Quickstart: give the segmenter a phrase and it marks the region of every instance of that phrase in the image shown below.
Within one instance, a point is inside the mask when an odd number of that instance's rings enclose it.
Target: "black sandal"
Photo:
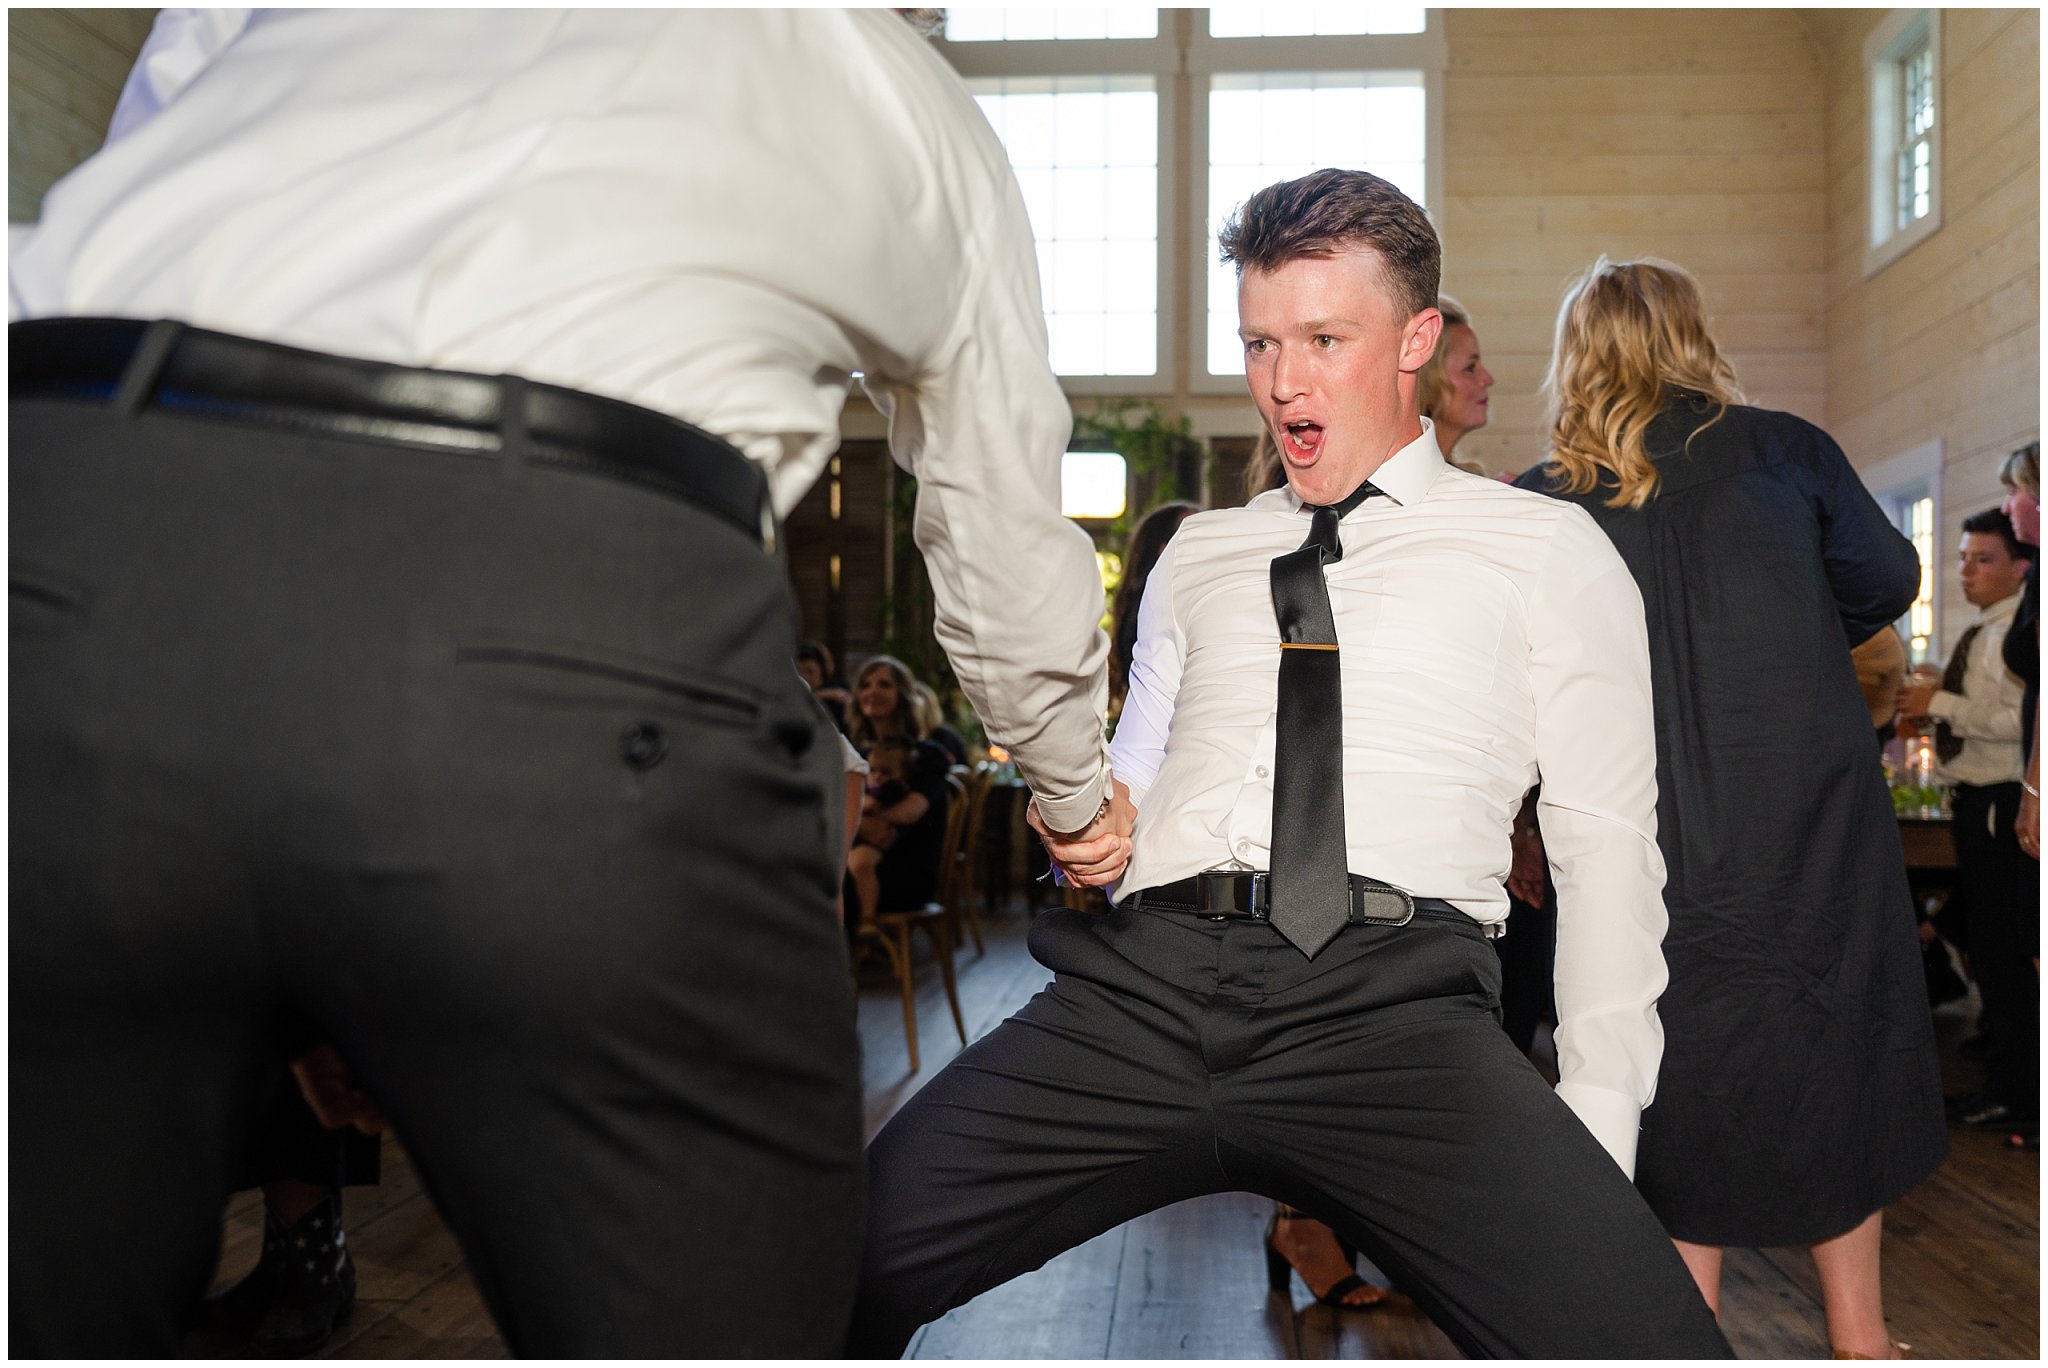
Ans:
[[[1319,1295],[1303,1276],[1303,1283],[1318,1304],[1342,1310],[1366,1310],[1386,1300],[1390,1290],[1372,1284],[1353,1271],[1337,1280]],[[1315,1218],[1299,1212],[1276,1210],[1265,1235],[1265,1247],[1270,1291],[1283,1294],[1289,1290],[1291,1277],[1299,1275],[1288,1256],[1277,1248],[1277,1233],[1280,1220],[1311,1220]],[[1361,1289],[1369,1290],[1376,1295],[1366,1301],[1349,1301],[1345,1299]],[[1348,1260],[1355,1260],[1356,1253],[1346,1241],[1337,1236],[1340,1248]]]

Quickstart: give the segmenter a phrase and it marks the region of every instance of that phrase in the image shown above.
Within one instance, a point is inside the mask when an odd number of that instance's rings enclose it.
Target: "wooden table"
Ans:
[[[1951,820],[1944,818],[1915,818],[1901,817],[1899,823],[1906,867],[1910,871],[1939,871],[1955,869],[1957,863]]]

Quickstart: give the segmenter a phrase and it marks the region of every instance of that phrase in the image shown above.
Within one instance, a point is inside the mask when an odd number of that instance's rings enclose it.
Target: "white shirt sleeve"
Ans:
[[[1105,606],[1099,570],[1088,535],[1060,514],[1060,467],[1071,428],[1071,410],[1050,367],[1033,244],[1020,193],[1006,171],[1002,202],[987,205],[983,223],[971,226],[969,286],[949,343],[910,384],[869,377],[869,390],[888,419],[892,452],[919,480],[913,536],[927,563],[936,601],[935,632],[990,738],[1011,751],[1047,822],[1054,830],[1077,830],[1092,820],[1107,792],[1108,754],[1104,737],[1108,642],[1099,625]]]
[[[1631,1177],[1641,1110],[1653,1100],[1664,1039],[1655,1004],[1668,980],[1660,945],[1668,922],[1662,894],[1666,871],[1656,840],[1656,760],[1649,653],[1643,606],[1635,581],[1607,538],[1581,509],[1565,507],[1529,606],[1532,681],[1541,787],[1539,817],[1558,896],[1555,984],[1560,1096]]]
[[[151,31],[126,80],[110,121],[106,141],[114,142],[157,115],[246,29],[253,11],[249,9],[166,8],[158,12]]]
[[[1174,557],[1173,543],[1169,542],[1147,579],[1139,607],[1137,631],[1124,706],[1111,746],[1114,775],[1128,787],[1133,804],[1141,806],[1162,765],[1186,656],[1186,643],[1174,611],[1173,575]]]

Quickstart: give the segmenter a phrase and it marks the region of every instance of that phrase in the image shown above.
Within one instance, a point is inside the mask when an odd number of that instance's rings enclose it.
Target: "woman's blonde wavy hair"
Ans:
[[[1448,358],[1451,330],[1458,326],[1470,326],[1470,317],[1462,304],[1448,295],[1439,294],[1436,304],[1443,320],[1436,345],[1429,358],[1417,373],[1418,412],[1434,421],[1449,391]]]
[[[1570,493],[1590,493],[1610,474],[1619,486],[1606,504],[1640,509],[1656,492],[1659,475],[1643,444],[1646,430],[1677,389],[1696,391],[1717,403],[1715,413],[1686,440],[1720,419],[1728,405],[1744,402],[1735,374],[1708,331],[1700,291],[1692,276],[1677,265],[1652,259],[1616,263],[1602,256],[1568,289],[1559,313],[1553,354],[1544,383],[1556,486]]]

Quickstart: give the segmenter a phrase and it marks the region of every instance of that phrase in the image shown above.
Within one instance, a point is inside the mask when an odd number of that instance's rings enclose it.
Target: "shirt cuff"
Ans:
[[[1938,691],[1931,696],[1928,708],[1928,715],[1948,721],[1952,718],[1958,708],[1966,701],[1963,696],[1945,691]]]
[[[1633,1179],[1641,1109],[1629,1096],[1603,1087],[1571,1081],[1559,1082],[1556,1092],[1598,1142],[1605,1148],[1628,1178]]]
[[[1056,832],[1069,833],[1083,829],[1096,817],[1109,793],[1109,767],[1105,764],[1094,782],[1069,798],[1053,801],[1034,794],[1041,818],[1050,829]]]

